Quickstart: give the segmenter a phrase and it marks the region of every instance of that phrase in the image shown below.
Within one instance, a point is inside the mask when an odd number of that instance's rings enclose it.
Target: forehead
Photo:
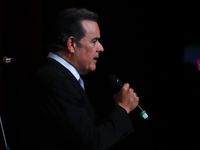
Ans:
[[[98,25],[97,22],[88,20],[85,20],[81,21],[83,27],[86,32],[86,36],[93,36],[101,38],[100,37],[100,30]]]

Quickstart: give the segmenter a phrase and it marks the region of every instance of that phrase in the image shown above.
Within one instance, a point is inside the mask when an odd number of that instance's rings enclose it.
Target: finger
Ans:
[[[129,92],[133,92],[132,93],[135,91],[131,88],[130,87]]]
[[[135,99],[138,103],[139,101],[139,97],[137,95]]]
[[[133,98],[135,101],[139,101],[139,96],[138,98],[137,93],[133,92],[132,94]]]
[[[128,90],[130,86],[129,83],[125,83],[122,88],[122,90]]]
[[[134,91],[133,93],[133,96],[136,97],[137,97],[137,95]]]

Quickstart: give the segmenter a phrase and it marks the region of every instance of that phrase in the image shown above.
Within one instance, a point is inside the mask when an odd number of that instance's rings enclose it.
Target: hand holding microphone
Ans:
[[[114,95],[115,104],[120,106],[124,108],[127,112],[128,114],[137,107],[139,100],[139,98],[132,88],[129,87],[131,86],[127,83],[125,83],[122,87],[119,92]]]
[[[139,99],[139,98],[132,88],[131,89],[128,83],[126,83],[123,85],[122,81],[116,76],[112,74],[108,78],[108,82],[109,84],[116,94],[114,96],[115,103],[120,106],[124,108],[127,112],[128,113],[130,113],[132,110],[137,109],[139,110],[140,114],[141,117],[146,120],[149,120],[148,114],[147,114],[145,110],[144,110],[138,105]]]

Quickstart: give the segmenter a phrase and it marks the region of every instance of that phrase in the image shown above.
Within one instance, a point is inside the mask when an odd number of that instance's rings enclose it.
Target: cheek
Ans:
[[[92,55],[87,57],[87,62],[89,66],[94,66],[96,64],[94,58],[95,56]]]
[[[96,54],[94,50],[92,49],[88,49],[87,54],[86,52],[85,59],[86,59],[88,63],[92,63]]]
[[[89,56],[88,54],[88,61],[89,69],[91,70],[95,70],[96,68],[96,60],[94,58],[95,56],[96,55],[91,52]]]
[[[83,45],[82,49],[80,50],[81,54],[80,53],[81,58],[79,58],[80,62],[80,65],[84,68],[88,70],[88,69],[91,70],[95,70],[96,68],[96,63],[94,59],[95,55],[96,57],[96,52],[95,48],[91,45]]]

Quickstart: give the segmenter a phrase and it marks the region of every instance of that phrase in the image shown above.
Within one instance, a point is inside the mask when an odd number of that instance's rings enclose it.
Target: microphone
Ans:
[[[7,145],[7,143],[4,131],[3,126],[2,120],[1,119],[1,115],[0,117],[0,124],[3,136],[5,146],[5,150],[10,150],[10,149]]]
[[[3,64],[7,64],[11,63],[16,62],[16,58],[9,58],[6,56],[4,57],[2,58],[4,59],[0,59],[0,63]]]
[[[111,88],[113,89],[114,93],[115,93],[119,92],[123,85],[122,81],[116,76],[117,75],[112,74],[108,77],[108,82]],[[145,110],[143,110],[138,104],[136,108],[137,109],[140,111],[140,116],[145,120],[149,120],[148,114],[147,114]]]

